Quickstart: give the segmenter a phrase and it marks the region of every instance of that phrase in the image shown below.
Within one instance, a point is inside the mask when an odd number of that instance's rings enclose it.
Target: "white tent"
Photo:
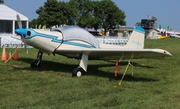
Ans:
[[[16,16],[18,13],[20,17],[22,22],[23,27],[28,28],[28,18],[20,13],[10,8],[3,4],[0,4],[0,34],[14,34],[15,29],[18,27],[16,20]]]
[[[21,19],[21,20],[26,21],[28,21],[28,18],[20,13],[10,8],[5,5],[1,4],[0,7],[0,19],[3,20],[16,20],[16,14],[20,14],[19,15]]]
[[[17,40],[11,37],[13,35],[15,35],[15,29],[18,28],[17,19],[16,20],[16,16],[18,13],[20,17],[22,22],[22,26],[25,28],[28,28],[28,18],[20,13],[10,8],[3,4],[0,4],[0,47],[4,45],[8,47],[14,47],[18,45],[22,45],[21,44],[22,41]]]

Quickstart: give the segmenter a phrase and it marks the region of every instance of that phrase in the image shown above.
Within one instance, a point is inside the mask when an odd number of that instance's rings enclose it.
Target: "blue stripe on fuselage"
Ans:
[[[50,35],[39,33],[31,29],[28,31],[31,31],[31,36],[28,36],[24,38],[26,39],[30,39],[36,36],[47,38],[52,39],[51,41],[57,43],[62,43],[63,42],[63,44],[71,45],[80,47],[89,48],[95,48],[95,47],[90,45],[84,44],[74,42],[66,41],[68,40],[65,41],[57,39],[59,37],[51,35]]]
[[[76,46],[87,48],[95,48],[92,46],[88,45],[74,42],[66,41],[64,41],[63,44],[66,44]]]

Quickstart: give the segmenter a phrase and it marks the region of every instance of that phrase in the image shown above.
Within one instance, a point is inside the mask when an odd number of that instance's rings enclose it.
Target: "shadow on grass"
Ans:
[[[154,82],[159,80],[150,78],[136,77],[129,74],[126,74],[123,79],[124,82],[124,80],[126,81],[130,81],[134,82],[132,81],[137,82]],[[121,79],[123,75],[124,74],[120,74],[116,77],[109,78],[109,79],[111,82],[113,78],[113,80],[119,80],[117,81],[121,80]]]
[[[135,62],[133,62],[130,64],[137,67],[138,65],[138,67],[151,68],[156,68],[158,67],[150,66],[146,65],[137,63]],[[121,66],[126,66],[128,63],[128,61],[121,61],[123,62],[119,62],[118,65]],[[115,65],[115,61],[111,60],[105,60],[108,62],[113,63],[111,64]]]
[[[31,69],[30,64],[33,60],[29,58],[22,58],[19,60],[29,64],[29,67],[21,68],[15,67],[15,69],[25,70],[44,71],[50,71],[61,72],[65,72],[72,73],[73,69],[77,67],[79,65],[77,64],[65,64],[60,62],[56,62],[44,60],[42,60],[41,65],[41,67],[36,68],[32,68]],[[114,73],[111,73],[115,71],[108,72],[107,70],[107,72],[100,70],[98,70],[98,68],[103,67],[115,67],[115,62],[110,60],[108,64],[103,64],[93,65],[89,64],[88,67],[88,73],[86,75],[92,76],[93,74],[93,76],[109,78],[110,82],[113,78],[113,80],[120,80],[123,75],[123,74],[118,74],[118,76],[116,77],[114,77]],[[135,77],[128,74],[126,74],[123,80],[130,81],[138,81],[136,82],[141,81],[146,82],[159,81],[154,79],[149,78]],[[143,66],[139,64],[134,62],[133,65],[136,66],[148,68],[154,68],[156,67],[147,66]],[[119,65],[121,66],[125,66],[129,63],[127,62],[120,62]],[[123,73],[123,71],[121,72]]]

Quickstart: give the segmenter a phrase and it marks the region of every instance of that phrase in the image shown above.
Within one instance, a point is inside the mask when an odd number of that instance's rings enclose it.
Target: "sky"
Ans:
[[[141,19],[145,19],[149,17],[147,16],[155,16],[157,19],[156,24],[157,22],[157,28],[160,25],[165,28],[168,26],[173,30],[176,31],[180,31],[180,11],[179,13],[180,5],[180,0],[112,0],[119,8],[121,10],[125,13],[126,17],[125,19],[126,23],[126,26],[131,27],[137,22],[141,22]],[[30,22],[33,19],[38,17],[38,14],[36,14],[36,10],[41,6],[44,6],[44,2],[48,1],[46,0],[15,0],[4,0],[5,3],[4,4],[9,7],[15,10],[29,18]],[[67,0],[60,0],[63,1],[69,1]]]

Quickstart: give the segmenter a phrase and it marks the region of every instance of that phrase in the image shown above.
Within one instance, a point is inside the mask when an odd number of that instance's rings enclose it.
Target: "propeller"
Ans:
[[[19,14],[16,15],[18,26],[20,28],[22,28],[22,24]]]
[[[26,42],[25,38],[24,38],[27,32],[25,31],[24,30],[24,34],[20,34],[21,38],[21,39],[24,43],[25,48],[27,55],[28,53],[28,51]],[[20,28],[22,28],[22,24],[19,14],[16,15],[18,26]],[[17,31],[18,31],[18,30],[17,29]]]

